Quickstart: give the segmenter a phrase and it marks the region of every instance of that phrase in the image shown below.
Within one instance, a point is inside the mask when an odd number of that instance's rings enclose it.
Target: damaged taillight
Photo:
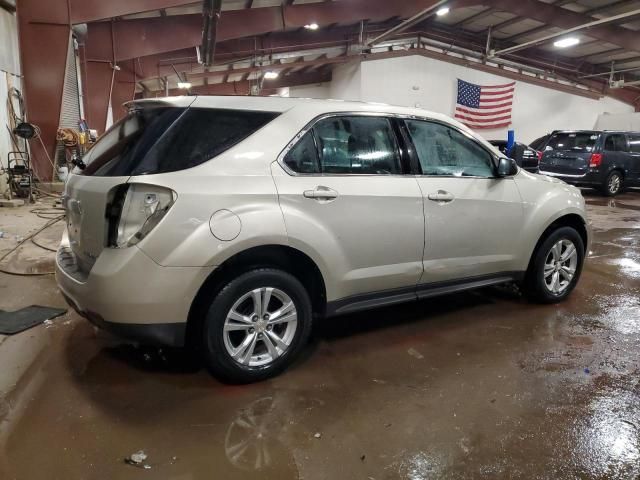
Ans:
[[[141,241],[163,218],[176,200],[177,196],[173,191],[167,188],[145,184],[126,184],[115,190],[107,212],[107,217],[109,224],[109,235],[108,243],[110,247],[123,248],[134,245]]]

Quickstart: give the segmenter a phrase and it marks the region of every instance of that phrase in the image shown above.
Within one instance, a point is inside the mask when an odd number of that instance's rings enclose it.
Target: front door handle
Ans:
[[[323,200],[325,201],[334,200],[339,196],[338,192],[328,187],[324,186],[318,186],[312,190],[307,190],[303,192],[303,197],[318,200]]]
[[[437,192],[428,194],[428,199],[434,201],[443,203],[447,203],[453,201],[455,198],[453,194],[449,192],[442,190],[438,190]]]

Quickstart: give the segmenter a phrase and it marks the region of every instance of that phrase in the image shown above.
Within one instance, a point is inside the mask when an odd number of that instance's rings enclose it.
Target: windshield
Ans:
[[[545,147],[545,151],[557,150],[564,151],[586,152],[590,152],[594,149],[596,141],[598,138],[598,133],[594,132],[568,132],[553,134]]]
[[[86,175],[105,176],[123,176],[170,172],[190,168],[203,163],[217,156],[240,142],[275,118],[278,113],[235,110],[163,107],[134,110],[108,130],[87,153],[82,160],[85,165],[83,170],[76,168],[73,173]]]

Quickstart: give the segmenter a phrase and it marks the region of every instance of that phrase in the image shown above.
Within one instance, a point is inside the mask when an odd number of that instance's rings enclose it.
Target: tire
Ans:
[[[545,238],[534,253],[525,277],[523,291],[527,297],[533,301],[541,303],[556,303],[565,300],[576,286],[582,270],[585,253],[585,248],[581,236],[573,227],[560,227]],[[569,250],[569,244],[575,248],[575,257],[569,254],[563,263],[562,259]],[[573,270],[572,276],[569,280],[567,276]],[[561,263],[559,268],[557,262],[558,257]],[[554,249],[560,244],[560,251]],[[555,278],[559,280],[555,284]]]
[[[272,377],[283,371],[298,357],[308,340],[312,325],[312,309],[309,294],[297,278],[286,272],[277,269],[261,268],[242,274],[225,285],[211,303],[203,323],[202,332],[202,354],[205,365],[214,376],[227,383],[252,383]],[[277,317],[264,316],[263,305],[266,297],[270,298],[266,309],[267,315],[276,313]]]
[[[623,191],[624,185],[624,179],[622,174],[618,171],[614,170],[608,175],[606,180],[601,189],[602,193],[606,196],[615,196],[619,194]]]

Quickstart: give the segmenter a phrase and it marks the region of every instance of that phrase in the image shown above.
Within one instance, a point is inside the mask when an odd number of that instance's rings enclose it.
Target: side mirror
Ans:
[[[504,177],[516,174],[518,170],[516,161],[511,158],[501,157],[498,164],[497,175],[500,177]]]

